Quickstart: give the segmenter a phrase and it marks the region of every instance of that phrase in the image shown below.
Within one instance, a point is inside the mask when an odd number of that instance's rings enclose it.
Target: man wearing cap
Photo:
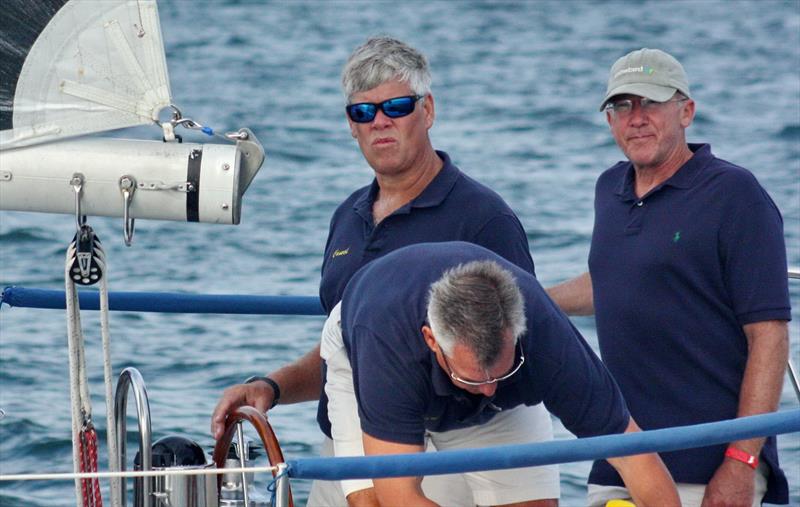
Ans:
[[[611,69],[607,91],[601,106],[617,144],[628,158],[605,171],[596,183],[594,228],[589,259],[589,272],[547,290],[568,315],[595,315],[601,356],[619,384],[633,417],[644,430],[711,422],[777,410],[788,353],[788,325],[790,310],[782,219],[775,204],[749,171],[714,156],[708,144],[686,144],[685,132],[694,118],[695,107],[681,63],[661,50],[639,49],[619,59]],[[744,506],[788,502],[787,480],[779,467],[775,436],[660,454],[677,484],[683,505]],[[589,478],[589,505],[603,505],[607,499],[628,496],[617,473],[604,461],[595,462]]]

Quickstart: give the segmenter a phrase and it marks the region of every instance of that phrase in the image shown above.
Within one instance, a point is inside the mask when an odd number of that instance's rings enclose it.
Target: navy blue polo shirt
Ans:
[[[417,244],[400,249],[368,264],[353,276],[345,291],[342,303],[342,332],[352,368],[362,430],[378,439],[407,444],[423,444],[426,430],[439,432],[478,425],[487,421],[500,411],[523,405],[534,405],[543,401],[548,410],[561,419],[566,428],[579,436],[624,432],[630,416],[614,380],[598,358],[566,317],[547,296],[535,277],[487,249],[465,242]],[[526,359],[521,369],[509,379],[500,382],[493,397],[472,394],[455,386],[425,343],[421,330],[427,319],[427,296],[429,288],[448,269],[474,260],[492,260],[511,272],[517,281],[523,294],[528,331],[520,339]]]
[[[735,418],[748,348],[742,325],[763,321],[790,319],[786,258],[782,219],[777,207],[749,171],[713,156],[709,145],[689,145],[694,154],[673,176],[640,199],[634,192],[634,170],[630,162],[620,162],[602,174],[596,184],[594,229],[589,258],[599,343],[603,360],[617,380],[635,420],[644,429],[655,429]],[[724,445],[660,453],[676,482],[706,484],[723,460]],[[788,501],[787,481],[779,468],[775,437],[768,438],[760,456],[771,468],[766,502]],[[622,485],[621,479],[606,461],[596,462],[589,477],[589,483]]]
[[[322,268],[320,295],[323,308],[329,313],[340,300],[346,285],[354,273],[367,263],[399,248],[416,243],[460,240],[482,245],[533,274],[534,268],[525,231],[514,213],[498,194],[464,174],[451,161],[447,153],[436,151],[443,163],[441,170],[420,195],[375,225],[372,213],[372,207],[379,190],[377,181],[354,192],[338,207],[332,218]],[[317,420],[323,432],[330,437],[330,424],[327,414],[327,398],[323,389],[318,409]]]

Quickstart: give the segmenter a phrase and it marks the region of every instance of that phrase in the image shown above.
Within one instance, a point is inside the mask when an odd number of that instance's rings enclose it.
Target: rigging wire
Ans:
[[[169,107],[172,111],[170,122],[164,122],[159,124],[164,131],[164,139],[167,141],[173,140],[172,137],[176,138],[181,142],[182,140],[179,135],[174,134],[174,128],[180,126],[187,129],[199,131],[211,137],[215,137],[225,141],[234,143],[239,140],[246,140],[248,136],[247,132],[240,131],[221,134],[211,127],[202,124],[188,117],[184,117],[180,109],[172,103]]]

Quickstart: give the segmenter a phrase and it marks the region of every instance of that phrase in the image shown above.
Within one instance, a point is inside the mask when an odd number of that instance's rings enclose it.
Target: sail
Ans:
[[[156,0],[4,0],[0,15],[0,151],[79,135],[150,123],[157,120],[159,111],[170,104],[171,96]]]

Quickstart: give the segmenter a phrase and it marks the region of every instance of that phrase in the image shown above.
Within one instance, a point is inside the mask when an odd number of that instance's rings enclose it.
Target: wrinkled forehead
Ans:
[[[400,75],[392,74],[388,74],[385,76],[379,76],[369,80],[365,79],[355,81],[355,86],[347,100],[352,103],[358,96],[371,95],[381,89],[391,89],[398,92],[402,95],[409,95],[413,91],[409,80]]]
[[[397,97],[413,95],[413,91],[408,83],[394,79],[380,83],[376,86],[362,91],[354,92],[351,96],[347,104],[366,102],[379,103],[389,99]]]

